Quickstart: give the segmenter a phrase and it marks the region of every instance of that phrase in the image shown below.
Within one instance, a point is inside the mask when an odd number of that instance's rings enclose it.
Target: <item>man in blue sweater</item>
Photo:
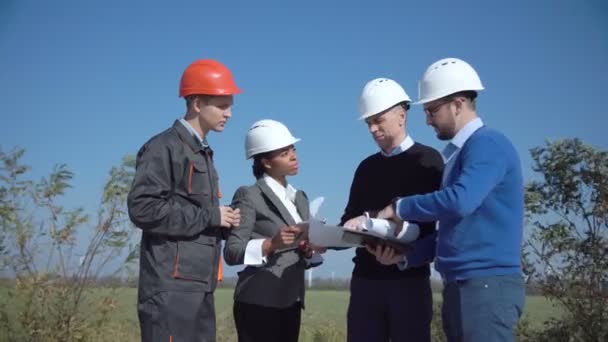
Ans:
[[[398,198],[378,213],[377,217],[399,221],[439,221],[436,237],[430,236],[414,244],[415,252],[407,255],[410,268],[436,254],[435,266],[444,281],[442,316],[444,329],[449,341],[485,342],[502,341],[514,341],[514,331],[524,306],[525,290],[521,265],[521,249],[523,226],[523,179],[519,157],[511,142],[501,133],[485,126],[476,113],[476,93],[484,88],[475,70],[467,63],[459,59],[449,58],[436,62],[428,68],[419,84],[419,103],[424,105],[428,125],[434,128],[439,139],[450,141],[443,152],[445,165],[441,189],[432,193]],[[403,260],[393,250],[379,248],[374,251],[378,262],[390,264]]]

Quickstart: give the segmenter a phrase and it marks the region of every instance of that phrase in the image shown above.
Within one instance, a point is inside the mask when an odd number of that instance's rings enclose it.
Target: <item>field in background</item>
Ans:
[[[337,290],[308,290],[306,298],[306,309],[303,313],[301,336],[301,342],[318,341],[344,341],[345,331],[346,326],[345,321],[349,295],[349,291]],[[117,308],[113,316],[115,327],[113,336],[108,336],[108,340],[139,341],[139,335],[136,308],[136,298],[137,290],[133,288],[119,288],[117,289],[97,289],[99,296],[112,293],[117,300]],[[232,299],[233,289],[222,288],[217,290],[215,294],[218,332],[218,342],[227,341],[236,341],[235,332],[232,317]],[[543,296],[528,296],[524,314],[532,327],[540,327],[544,321],[553,315],[556,310]],[[6,303],[8,299],[6,287],[0,291],[0,303]],[[435,302],[441,302],[441,293],[434,293]],[[18,313],[18,305],[12,305],[13,310]]]

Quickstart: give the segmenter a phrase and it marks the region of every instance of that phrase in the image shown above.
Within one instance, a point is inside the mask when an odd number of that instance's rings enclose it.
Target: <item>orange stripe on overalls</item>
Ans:
[[[222,282],[223,280],[223,264],[221,255],[220,254],[218,268],[217,280],[218,282]]]

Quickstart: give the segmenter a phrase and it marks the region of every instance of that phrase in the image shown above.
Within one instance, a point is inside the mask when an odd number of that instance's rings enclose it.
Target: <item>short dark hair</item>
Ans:
[[[449,95],[449,98],[452,99],[458,97],[462,97],[466,98],[470,101],[471,107],[474,111],[476,108],[476,99],[478,94],[477,91],[467,90],[469,91],[463,91],[459,92]]]
[[[253,159],[252,170],[253,174],[256,179],[260,179],[264,174],[266,170],[262,162],[262,158],[264,158],[268,157],[269,153],[262,153],[254,156]]]
[[[185,97],[185,99],[187,106],[190,106],[191,103],[194,99],[199,98],[205,103],[209,102],[209,98],[213,95],[197,94],[193,94]]]
[[[458,97],[463,97],[467,98],[471,101],[474,101],[478,95],[476,91],[468,90],[470,91],[463,91],[450,95],[454,97],[460,96]]]

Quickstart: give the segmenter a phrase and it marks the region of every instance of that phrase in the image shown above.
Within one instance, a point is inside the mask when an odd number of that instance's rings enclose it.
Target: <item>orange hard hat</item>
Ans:
[[[204,95],[230,95],[243,92],[236,85],[231,72],[226,66],[219,62],[211,59],[202,59],[194,62],[185,69],[180,82],[179,96],[182,97],[199,94]]]

